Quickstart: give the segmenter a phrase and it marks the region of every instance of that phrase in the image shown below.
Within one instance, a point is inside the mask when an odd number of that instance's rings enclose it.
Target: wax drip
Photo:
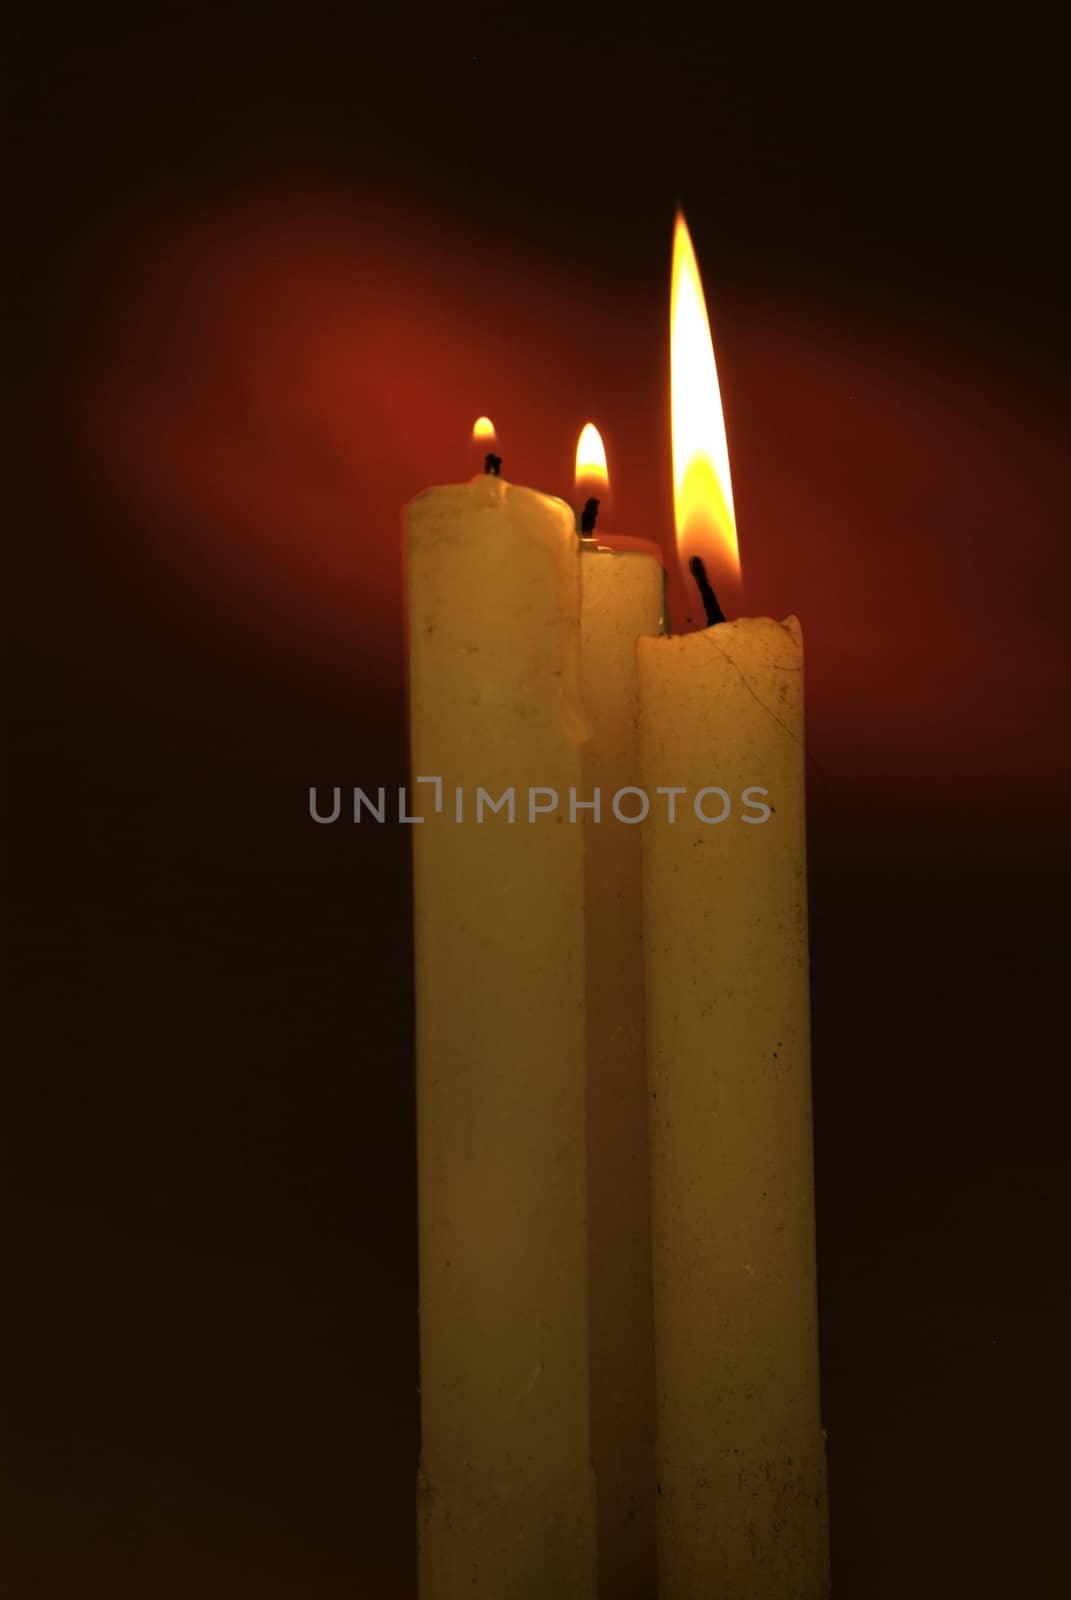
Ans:
[[[581,535],[585,537],[594,537],[600,501],[596,498],[589,498],[584,505],[581,518]]]
[[[492,453],[488,453],[485,458],[484,469],[486,475],[499,476],[502,463],[502,458]]]
[[[725,622],[726,619],[709,581],[703,561],[699,556],[693,556],[689,562],[689,570],[698,588],[706,617],[707,626],[713,626]]]

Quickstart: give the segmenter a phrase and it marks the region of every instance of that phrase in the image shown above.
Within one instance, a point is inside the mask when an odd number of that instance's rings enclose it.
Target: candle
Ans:
[[[413,827],[422,1463],[418,1480],[418,1572],[421,1600],[595,1595],[595,1531],[588,1386],[583,859],[582,829],[568,825],[569,791],[581,785],[580,745],[587,731],[578,707],[579,555],[571,511],[565,504],[488,473],[469,483],[428,490],[407,507],[410,742],[414,791],[408,810],[425,818]]]
[[[597,1488],[600,1593],[615,1600],[644,1600],[655,1592],[653,1323],[651,1298],[650,1211],[643,978],[640,827],[619,817],[636,817],[637,799],[621,792],[638,782],[638,717],[637,638],[662,628],[664,573],[658,556],[633,549],[621,552],[601,546],[595,538],[595,495],[605,500],[609,486],[604,447],[597,429],[588,423],[577,446],[578,503],[586,504],[586,537],[582,538],[582,690],[593,733],[583,747],[585,886],[587,913],[587,1017],[592,1449]],[[598,791],[599,814],[589,809]]]
[[[801,634],[793,617],[724,622],[684,637],[643,638],[639,644],[641,783],[657,805],[644,829],[643,892],[652,1165],[652,1219],[657,1401],[657,1517],[659,1600],[716,1594],[723,1600],[816,1600],[828,1592],[824,1443],[820,1426],[809,1038]],[[720,403],[702,292],[687,230],[679,217],[674,251],[673,434],[678,533],[686,555],[707,547],[713,572],[738,577],[736,534]],[[698,396],[706,403],[698,425],[683,409]]]

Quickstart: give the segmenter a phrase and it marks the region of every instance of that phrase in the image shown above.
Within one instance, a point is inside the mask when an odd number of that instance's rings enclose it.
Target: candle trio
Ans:
[[[828,1590],[824,1458],[818,1396],[805,883],[801,640],[796,620],[741,619],[678,638],[664,635],[664,572],[653,555],[598,544],[589,503],[580,536],[570,507],[488,471],[468,483],[426,491],[407,507],[411,776],[486,792],[666,796],[765,790],[765,826],[713,825],[720,806],[652,810],[637,827],[608,825],[589,808],[577,824],[561,806],[537,829],[498,811],[435,807],[413,831],[421,1394],[418,1572],[422,1600],[467,1596],[685,1600],[693,1596],[818,1600]],[[724,430],[702,290],[683,218],[677,217],[671,341],[676,512],[687,557],[713,549],[731,578],[738,566]],[[586,433],[578,451],[578,482],[605,470]]]

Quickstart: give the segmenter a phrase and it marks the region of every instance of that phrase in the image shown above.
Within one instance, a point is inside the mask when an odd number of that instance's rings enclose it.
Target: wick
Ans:
[[[502,463],[502,458],[492,453],[488,453],[485,459],[484,468],[485,474],[499,476]]]
[[[582,512],[581,521],[581,536],[590,537],[594,535],[600,502],[597,498],[589,498],[586,502]]]
[[[713,626],[727,621],[709,581],[704,564],[700,557],[694,555],[689,562],[689,570],[698,588],[705,612],[707,625]]]

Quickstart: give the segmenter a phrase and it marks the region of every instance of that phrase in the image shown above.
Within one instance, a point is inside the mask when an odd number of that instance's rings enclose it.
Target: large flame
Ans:
[[[684,568],[694,554],[703,557],[715,588],[719,581],[740,582],[740,563],[724,419],[708,316],[695,253],[683,213],[678,211],[675,224],[671,287],[671,413],[675,516],[678,551]]]
[[[587,421],[579,436],[576,453],[575,481],[578,486],[582,486],[591,493],[606,492],[609,482],[605,448],[599,431],[593,423]]]

